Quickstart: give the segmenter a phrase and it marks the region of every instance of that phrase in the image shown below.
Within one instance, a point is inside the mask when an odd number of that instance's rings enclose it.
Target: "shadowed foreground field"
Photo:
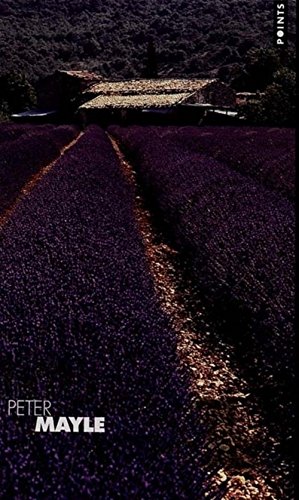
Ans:
[[[52,498],[237,499],[291,499],[289,435],[292,431],[293,331],[293,198],[266,182],[260,163],[257,176],[228,161],[231,156],[220,131],[184,128],[110,128],[121,149],[96,125],[81,133],[69,127],[4,132],[1,146],[10,162],[0,159],[0,200],[9,192],[14,193],[5,218],[1,219],[0,331],[1,393],[1,490],[4,498]],[[105,416],[106,434],[34,434],[35,418],[8,416],[5,405],[8,399],[50,399],[53,416]],[[267,390],[273,399],[273,415],[266,414],[259,404]],[[47,156],[42,144],[50,137],[57,156]],[[275,131],[277,144],[286,145],[287,131]],[[243,361],[256,382],[243,379]],[[39,143],[39,151],[32,171],[33,145]],[[219,158],[219,148],[225,144],[225,162]],[[284,185],[292,190],[290,173]],[[279,435],[278,418],[286,433]]]

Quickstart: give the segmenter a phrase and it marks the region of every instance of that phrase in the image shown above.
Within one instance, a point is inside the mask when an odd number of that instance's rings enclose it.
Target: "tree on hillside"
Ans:
[[[241,112],[247,119],[251,123],[264,125],[287,126],[295,126],[296,102],[296,76],[295,72],[286,68],[282,68],[274,74],[273,82],[267,86],[261,100],[255,103],[249,103],[243,106]]]
[[[7,115],[16,112],[20,112],[30,108],[36,104],[36,97],[35,90],[24,75],[17,73],[8,73],[0,76],[0,112],[5,115]]]
[[[249,75],[250,83],[255,90],[263,90],[273,81],[273,76],[278,69],[281,65],[280,57],[279,53],[275,50],[271,48],[263,49],[265,48],[255,48],[250,50],[249,50],[246,56],[245,69],[248,75]]]
[[[150,39],[148,43],[147,50],[147,55],[145,73],[146,78],[156,78],[158,75],[158,69],[157,56],[155,44],[153,40],[154,39]]]
[[[238,91],[263,91],[273,80],[274,74],[278,71],[282,64],[280,54],[275,49],[269,48],[254,48],[249,50],[246,56],[244,66],[235,65],[231,77],[231,85]]]

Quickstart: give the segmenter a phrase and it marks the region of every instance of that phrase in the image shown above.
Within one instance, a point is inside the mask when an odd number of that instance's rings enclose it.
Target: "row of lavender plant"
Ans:
[[[294,212],[292,203],[277,193],[267,189],[249,177],[242,175],[207,155],[193,150],[175,139],[182,137],[181,132],[174,129],[165,129],[163,135],[160,128],[133,127],[129,128],[111,127],[110,132],[116,136],[132,159],[149,199],[161,218],[167,225],[176,245],[188,258],[197,285],[210,298],[214,313],[221,311],[222,320],[227,323],[230,335],[234,334],[254,372],[258,374],[259,384],[277,399],[279,387],[286,389],[293,376],[294,252]],[[183,131],[185,138],[189,134]]]
[[[34,419],[3,416],[0,432],[3,476],[1,490],[7,498],[119,498],[193,498],[205,495],[202,486],[203,474],[198,456],[202,445],[203,429],[188,411],[185,376],[178,369],[175,334],[160,309],[145,256],[141,237],[135,223],[132,192],[121,173],[119,164],[107,136],[98,127],[90,127],[17,208],[2,233],[0,252],[1,268],[1,318],[0,323],[1,401],[13,398],[46,399],[52,401],[52,416],[106,416],[106,431],[104,435],[76,434],[51,434],[33,435]]]
[[[71,142],[78,134],[78,130],[72,126],[58,126],[46,130],[37,128],[34,134],[32,130],[30,134],[25,133],[15,140],[9,141],[0,146],[0,214],[10,207],[17,197],[20,191],[29,179],[40,170],[58,157],[62,148]]]
[[[48,124],[38,125],[28,124],[4,123],[0,123],[0,145],[6,142],[18,139],[21,136],[25,134],[28,135],[36,134],[37,131],[44,132],[53,129],[56,125]]]
[[[292,201],[295,196],[295,129],[284,128],[250,127],[214,127],[171,127],[167,129],[157,128],[155,132],[164,137],[168,149],[179,144],[190,152],[200,152],[211,156],[221,162],[226,164],[236,170],[253,178],[267,187],[279,192]]]

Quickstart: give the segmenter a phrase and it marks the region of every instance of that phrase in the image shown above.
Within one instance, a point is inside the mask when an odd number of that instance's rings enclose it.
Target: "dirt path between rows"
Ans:
[[[84,133],[85,132],[80,132],[78,136],[61,150],[60,154],[57,158],[47,165],[42,168],[30,178],[27,182],[22,188],[18,196],[12,205],[8,208],[4,212],[0,217],[0,231],[8,221],[15,210],[22,200],[29,195],[34,188],[40,181],[40,180],[52,170],[63,155],[67,153],[79,140]]]
[[[279,444],[269,432],[262,418],[258,403],[245,380],[236,373],[231,362],[231,347],[220,340],[217,346],[208,341],[213,328],[205,314],[205,309],[199,297],[194,297],[187,283],[182,287],[185,279],[183,272],[178,264],[177,252],[170,247],[159,230],[155,227],[150,213],[147,208],[137,181],[134,169],[125,157],[116,141],[109,136],[126,178],[133,187],[135,194],[135,216],[143,241],[149,266],[162,309],[170,319],[171,325],[177,335],[177,350],[178,358],[184,370],[188,370],[190,382],[189,388],[192,404],[192,411],[198,412],[202,426],[207,429],[207,439],[200,453],[207,456],[206,472],[210,478],[206,487],[210,494],[203,494],[210,499],[239,500],[255,499],[292,500],[292,476],[289,466],[277,455],[276,448]]]

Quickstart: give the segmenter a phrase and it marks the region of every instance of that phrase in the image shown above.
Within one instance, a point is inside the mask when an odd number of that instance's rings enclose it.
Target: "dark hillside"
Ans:
[[[8,0],[0,3],[0,71],[21,71],[26,73],[29,78],[34,79],[52,72],[58,68],[66,67],[85,68],[98,71],[107,76],[117,75],[124,77],[138,76],[143,72],[148,40],[151,36],[156,42],[160,75],[205,75],[220,67],[240,62],[249,48],[271,45],[273,28],[273,1],[257,0],[232,0],[207,2],[203,0],[88,0]],[[293,38],[290,28],[289,40]]]

